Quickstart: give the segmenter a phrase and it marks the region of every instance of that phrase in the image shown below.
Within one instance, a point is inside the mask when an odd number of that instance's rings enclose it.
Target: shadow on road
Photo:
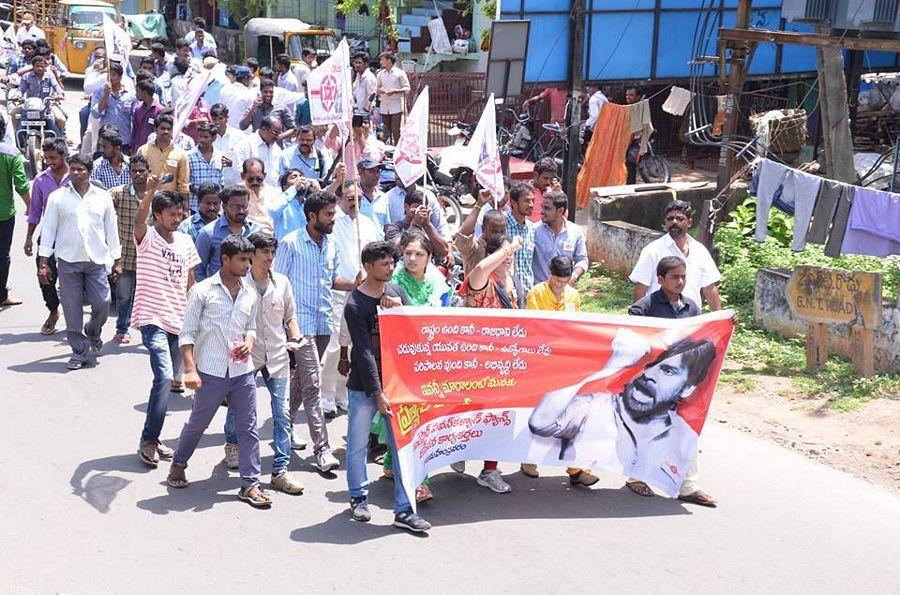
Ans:
[[[168,493],[136,502],[137,507],[155,514],[164,515],[174,512],[203,512],[209,510],[215,505],[221,503],[236,501],[240,482],[230,475],[224,465],[220,463],[214,467],[208,479],[192,480],[188,477],[190,483],[188,487],[183,489],[177,489],[169,487],[165,484],[165,474],[167,473],[168,465],[162,470],[161,481]]]
[[[43,335],[38,332],[28,333],[0,333],[0,346],[20,344],[21,343],[50,343],[64,344],[66,341],[66,335],[64,330],[51,335]]]
[[[66,367],[66,363],[70,357],[71,353],[65,353],[47,357],[26,363],[7,366],[7,370],[15,372],[26,373],[65,374],[70,372]]]
[[[604,518],[634,518],[692,514],[678,500],[662,497],[644,498],[636,496],[626,488],[612,489],[596,489],[574,488],[569,485],[566,477],[548,477],[529,479],[517,472],[503,477],[514,488],[510,494],[495,494],[477,485],[472,477],[449,472],[433,476],[430,484],[436,499],[419,506],[419,513],[436,527],[500,520],[575,519]],[[397,532],[391,527],[394,484],[391,480],[381,478],[370,484],[369,503],[382,510],[373,510],[373,522],[368,524],[352,522],[349,515],[349,496],[347,490],[326,492],[326,498],[333,502],[347,503],[347,510],[319,524],[295,529],[289,534],[293,541],[308,543],[353,544],[380,538]]]
[[[140,462],[135,454],[122,454],[84,462],[77,467],[70,480],[73,494],[83,499],[101,513],[108,513],[112,502],[120,491],[132,481],[113,474],[113,472],[144,473],[150,470]]]

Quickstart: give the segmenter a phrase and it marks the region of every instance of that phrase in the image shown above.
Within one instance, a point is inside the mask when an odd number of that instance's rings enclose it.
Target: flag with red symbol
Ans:
[[[346,40],[342,39],[335,51],[331,56],[309,74],[307,78],[309,104],[312,124],[317,125],[335,124],[342,122],[351,122],[353,113],[353,102],[349,50]]]
[[[478,124],[474,132],[469,146],[473,148],[472,159],[473,169],[476,179],[485,189],[489,190],[496,201],[501,201],[504,196],[504,182],[496,133],[496,108],[493,94],[491,93]]]
[[[417,180],[426,174],[426,157],[428,133],[429,90],[426,85],[418,96],[415,103],[406,120],[395,153],[394,163],[396,174],[405,187],[409,187]]]

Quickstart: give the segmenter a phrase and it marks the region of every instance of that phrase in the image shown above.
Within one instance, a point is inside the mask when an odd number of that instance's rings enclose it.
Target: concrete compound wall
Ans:
[[[759,269],[756,274],[754,316],[758,324],[768,331],[787,337],[801,337],[806,335],[806,322],[793,316],[788,301],[787,294],[790,271],[783,269]],[[883,326],[874,332],[874,349],[876,370],[882,372],[900,372],[900,309],[893,303],[885,302],[883,309]],[[829,352],[849,357],[851,352],[851,329],[849,324],[828,324],[829,338],[828,346]]]

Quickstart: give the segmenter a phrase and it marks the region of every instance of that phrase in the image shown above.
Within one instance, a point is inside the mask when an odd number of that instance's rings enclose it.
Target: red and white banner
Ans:
[[[406,120],[395,152],[394,163],[396,174],[405,187],[409,187],[426,173],[426,167],[428,131],[429,97],[429,89],[426,85],[418,96],[415,103]]]
[[[351,70],[348,44],[343,38],[332,55],[308,75],[307,82],[311,119],[313,125],[332,124],[351,121],[353,113],[353,103]]]
[[[176,103],[173,107],[175,117],[173,131],[173,138],[176,142],[180,133],[187,123],[189,117],[201,96],[206,90],[213,77],[213,71],[209,69],[204,68],[186,81],[185,86]]]
[[[729,310],[692,318],[672,320],[628,316],[539,311],[421,308],[384,309],[380,315],[382,373],[393,413],[390,423],[397,446],[400,475],[412,503],[416,486],[431,472],[459,460],[525,462],[557,467],[576,466],[613,472],[645,481],[667,495],[675,497],[696,454],[696,443],[706,417],[733,328]]]
[[[486,104],[469,144],[472,150],[471,154],[472,166],[476,179],[484,188],[489,190],[496,201],[502,201],[505,193],[504,183],[496,132],[496,107],[493,93],[491,94]]]

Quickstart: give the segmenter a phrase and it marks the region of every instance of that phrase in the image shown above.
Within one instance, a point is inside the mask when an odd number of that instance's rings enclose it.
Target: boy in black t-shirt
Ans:
[[[372,518],[367,505],[368,484],[366,462],[369,432],[376,410],[389,419],[393,414],[387,397],[382,390],[381,373],[380,338],[378,307],[392,307],[407,303],[408,299],[403,289],[389,283],[399,257],[399,250],[393,243],[381,241],[368,244],[362,251],[361,258],[367,279],[349,296],[343,313],[352,339],[351,362],[347,385],[350,414],[347,435],[347,454],[346,458],[348,485],[351,498],[351,511],[354,521],[367,522]],[[395,466],[394,525],[417,532],[424,532],[432,528],[429,523],[414,513],[402,484],[399,465]],[[385,419],[392,456],[397,460],[396,444],[391,433],[389,420]]]

